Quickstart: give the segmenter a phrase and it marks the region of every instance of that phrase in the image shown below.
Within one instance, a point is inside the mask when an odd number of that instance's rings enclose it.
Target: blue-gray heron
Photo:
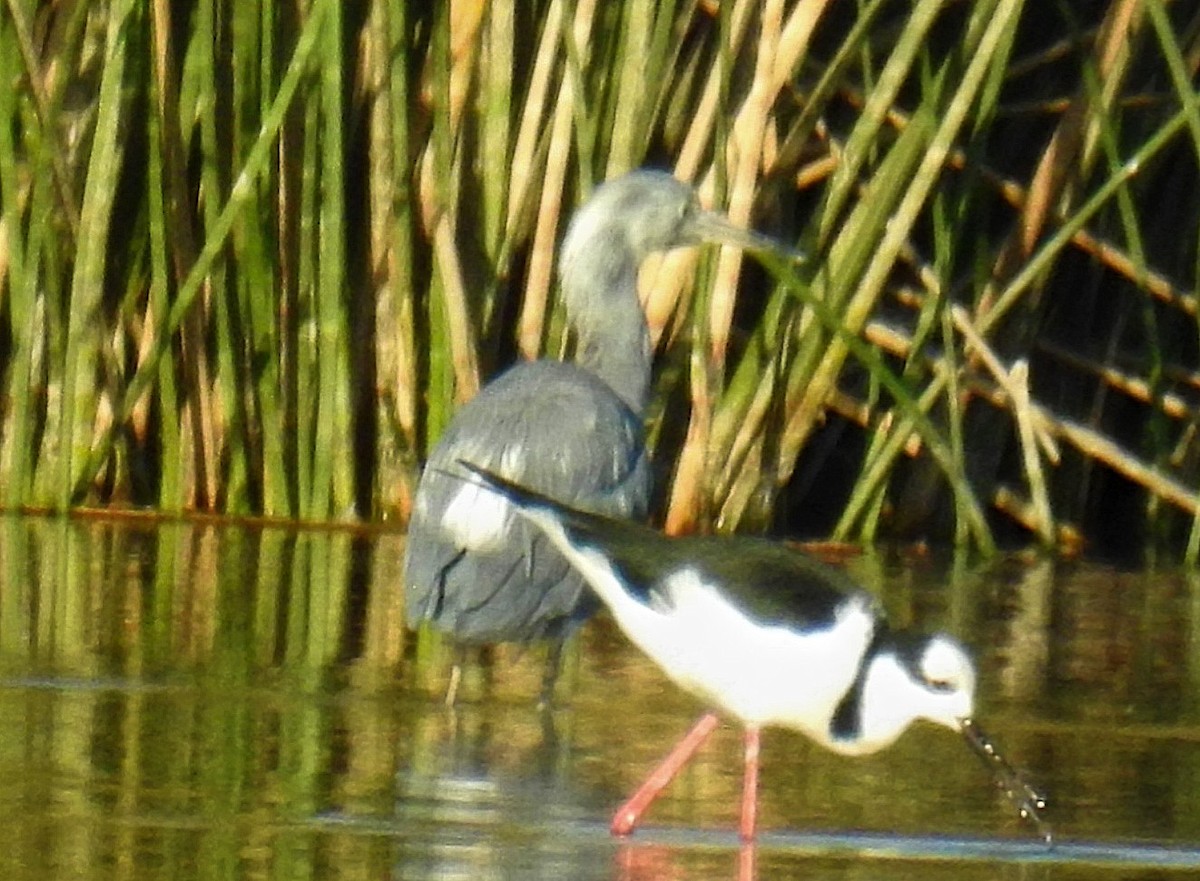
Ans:
[[[563,302],[578,339],[575,364],[546,360],[518,364],[494,380],[458,410],[430,455],[417,490],[408,535],[404,575],[408,621],[413,628],[427,621],[461,645],[551,640],[543,698],[550,698],[563,638],[599,607],[581,578],[539,532],[515,515],[505,500],[467,480],[459,460],[474,463],[571,505],[616,517],[640,519],[646,517],[651,481],[642,421],[650,387],[652,354],[647,323],[636,292],[638,267],[649,254],[691,244],[718,242],[748,248],[774,248],[773,242],[700,208],[694,189],[663,171],[637,170],[599,186],[573,218],[562,244],[559,269]],[[458,672],[457,663],[446,699],[453,702]]]

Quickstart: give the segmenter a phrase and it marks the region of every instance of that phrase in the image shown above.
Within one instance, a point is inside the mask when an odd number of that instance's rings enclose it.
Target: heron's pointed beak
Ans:
[[[770,251],[789,259],[798,261],[804,259],[804,254],[775,239],[750,230],[735,226],[724,216],[716,212],[700,211],[693,218],[689,231],[696,242],[704,242],[728,245],[752,251]]]
[[[1022,817],[1029,820],[1049,846],[1053,844],[1052,830],[1039,813],[1046,808],[1046,800],[1000,753],[994,743],[973,718],[965,717],[959,720],[960,730],[970,747],[992,774],[997,784]]]

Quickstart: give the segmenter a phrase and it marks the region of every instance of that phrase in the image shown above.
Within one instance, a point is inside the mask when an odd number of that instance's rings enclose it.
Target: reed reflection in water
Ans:
[[[450,658],[437,645],[418,645],[404,632],[399,575],[403,537],[397,533],[305,530],[208,523],[0,517],[0,820],[6,833],[0,864],[4,878],[484,878],[735,877],[746,863],[733,838],[740,771],[737,730],[726,727],[655,808],[647,831],[622,847],[606,836],[609,811],[695,716],[696,704],[670,685],[603,620],[588,626],[568,676],[571,695],[549,716],[533,709],[541,674],[541,654],[502,649],[490,676],[469,679],[462,708],[448,715],[439,700]],[[1073,842],[1159,842],[1187,852],[1200,838],[1200,728],[1198,713],[1200,591],[1189,573],[1120,573],[1101,567],[1013,559],[973,569],[882,556],[855,561],[856,575],[882,594],[894,617],[952,630],[978,649],[983,717],[1012,759],[1049,792],[1061,856],[1047,858],[1027,850],[1034,842],[957,738],[925,726],[908,733],[893,750],[865,760],[839,759],[784,731],[766,734],[758,874],[995,877],[997,863],[1034,861],[1058,877],[1089,877],[1097,862],[1119,865],[1120,877],[1183,877],[1186,871],[1155,850],[1132,850],[1117,858],[1071,847]]]

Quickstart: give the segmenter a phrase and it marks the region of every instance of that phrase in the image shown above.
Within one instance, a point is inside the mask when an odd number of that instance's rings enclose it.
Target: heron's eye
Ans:
[[[930,690],[939,693],[951,693],[957,690],[958,686],[956,682],[952,680],[943,678],[932,678],[925,681]]]

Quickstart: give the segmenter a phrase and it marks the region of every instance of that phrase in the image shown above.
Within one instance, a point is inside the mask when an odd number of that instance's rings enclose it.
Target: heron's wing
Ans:
[[[619,516],[643,516],[647,502],[648,486],[642,422],[602,380],[575,365],[550,361],[541,361],[515,366],[492,382],[458,412],[429,459],[427,471],[456,471],[459,460],[472,462],[559,501],[584,509]]]
[[[540,534],[519,520],[511,525],[505,552],[483,553],[457,550],[436,532],[424,537],[420,532],[410,532],[409,546],[412,550],[406,558],[406,613],[412,627],[428,620],[463,642],[528,641],[562,635],[575,620],[582,620],[596,608],[582,580]]]
[[[623,517],[644,517],[649,497],[649,470],[643,445],[641,422],[602,381],[575,366],[553,362],[533,362],[508,371],[460,409],[430,457],[417,492],[406,553],[405,576],[407,615],[412,624],[431,619],[442,629],[466,640],[524,640],[555,635],[594,610],[595,604],[575,572],[535,529],[475,484],[458,462],[470,461],[571,504]]]

